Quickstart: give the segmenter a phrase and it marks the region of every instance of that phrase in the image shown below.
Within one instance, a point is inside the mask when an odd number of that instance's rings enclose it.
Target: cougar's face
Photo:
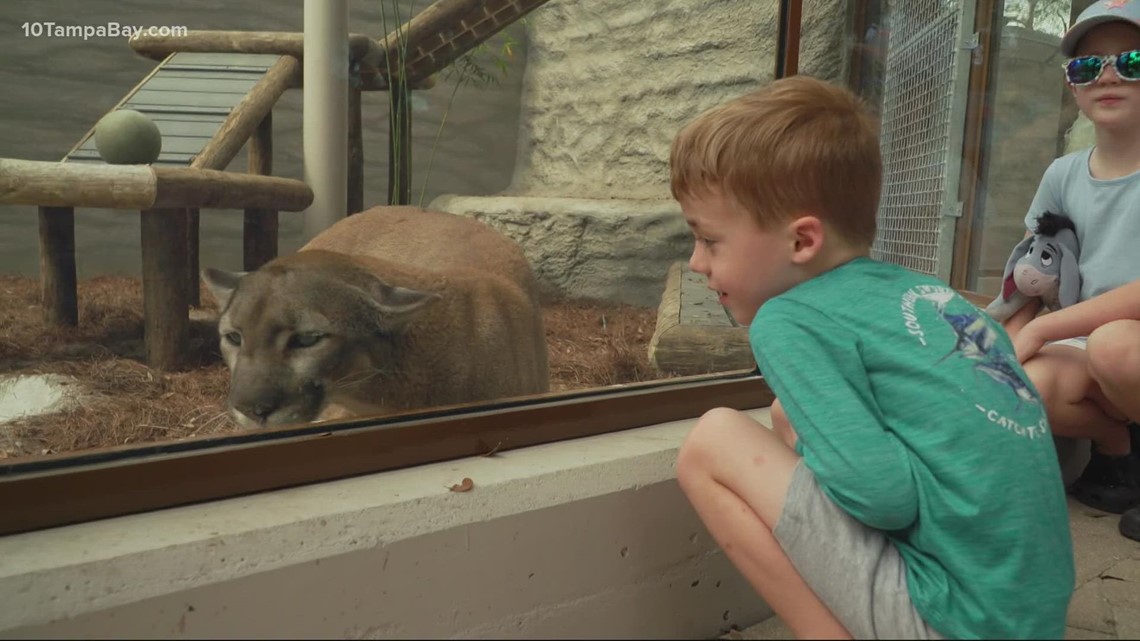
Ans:
[[[335,292],[313,291],[303,279],[279,277],[255,272],[244,278],[219,321],[220,347],[224,360],[231,372],[228,406],[236,421],[247,428],[310,422],[346,387],[366,376],[369,370],[367,350],[353,349],[355,331],[334,314],[321,312],[337,306],[327,299],[325,305],[318,303],[322,298],[335,297]]]

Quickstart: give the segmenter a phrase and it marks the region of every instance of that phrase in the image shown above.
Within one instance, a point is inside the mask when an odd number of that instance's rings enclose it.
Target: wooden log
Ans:
[[[300,211],[310,206],[313,199],[312,190],[303,181],[271,176],[255,176],[236,172],[172,167],[154,167],[153,171],[157,179],[153,208],[190,208],[243,209],[250,208]]]
[[[45,323],[50,326],[76,326],[78,322],[77,284],[75,250],[74,209],[69,207],[39,207],[39,237],[41,298]]]
[[[380,47],[380,65],[392,77],[405,76],[411,84],[438,72],[472,49],[547,2],[547,0],[437,0],[407,22],[377,42]],[[400,50],[407,52],[401,65]]]
[[[682,293],[683,263],[674,263],[668,271],[665,289],[658,312],[657,326],[650,342],[648,353],[650,362],[658,371],[684,375],[751,369],[755,368],[755,361],[748,340],[748,328],[736,327],[727,322],[700,324],[682,321],[684,315]]]
[[[244,213],[243,236],[243,268],[247,271],[254,271],[278,256],[279,219],[277,210],[262,208],[246,208]],[[249,141],[248,150],[248,173],[255,175],[270,176],[273,170],[273,136],[272,111],[265,117]]]
[[[390,105],[389,128],[389,172],[388,205],[406,205],[410,203],[411,193],[410,181],[411,173],[411,112],[409,108],[409,102],[406,98],[409,93],[397,83],[389,91]]]
[[[149,207],[153,203],[156,179],[150,167],[141,165],[115,165],[14,160],[0,158],[0,203],[55,207],[76,207],[142,209]]]
[[[266,73],[262,78],[238,103],[211,139],[191,163],[190,167],[204,169],[225,169],[264,119],[269,114],[280,97],[301,73],[301,66],[297,57],[283,55]]]
[[[130,45],[137,54],[155,60],[162,60],[175,52],[276,54],[303,58],[304,33],[290,32],[189,30],[186,34],[161,36],[141,34],[130,40]],[[370,37],[363,34],[348,34],[349,59],[353,61],[365,60],[378,54],[378,44]]]
[[[348,143],[347,186],[347,216],[363,211],[364,193],[364,152],[363,147],[361,90],[350,86],[348,105]]]
[[[164,371],[173,371],[182,368],[189,345],[189,310],[186,271],[188,259],[185,234],[187,209],[151,209],[141,211],[141,241],[144,308],[144,336],[147,362],[150,367]]]
[[[436,0],[418,13],[407,22],[401,25],[378,41],[381,51],[381,67],[387,66],[389,77],[397,77],[401,75],[399,58],[402,50],[408,52],[408,60],[413,59],[413,53],[435,35],[435,42],[446,42],[458,32],[467,31],[462,19],[478,10],[485,4],[483,0]]]
[[[215,170],[177,167],[124,166],[78,163],[65,163],[0,159],[0,204],[19,204],[50,207],[84,207],[118,209],[205,208],[226,209],[262,208],[300,212],[312,203],[313,192],[303,181],[269,176],[259,176]]]
[[[198,208],[186,209],[185,224],[185,243],[187,259],[185,271],[187,282],[187,302],[190,307],[198,308],[201,303],[200,288],[200,212]]]

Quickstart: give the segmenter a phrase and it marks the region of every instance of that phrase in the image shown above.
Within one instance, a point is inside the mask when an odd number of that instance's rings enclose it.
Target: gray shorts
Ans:
[[[774,530],[775,537],[799,573],[819,598],[856,639],[940,639],[944,638],[927,625],[912,604],[907,585],[905,563],[897,550],[882,533],[859,522],[832,502],[819,487],[814,476],[801,459],[795,468],[781,515]]]

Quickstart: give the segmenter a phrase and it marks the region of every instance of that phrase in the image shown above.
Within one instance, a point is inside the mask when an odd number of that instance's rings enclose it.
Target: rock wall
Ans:
[[[669,263],[686,257],[692,243],[669,191],[668,156],[673,137],[684,124],[704,110],[770,82],[774,74],[779,3],[775,0],[645,0],[633,3],[620,0],[556,0],[533,12],[527,22],[527,64],[523,83],[519,144],[512,184],[498,197],[440,196],[431,206],[479,218],[511,234],[522,244],[548,294],[614,300],[648,306],[657,305]],[[845,65],[846,6],[837,0],[808,0],[804,5],[800,72],[840,82]],[[531,229],[556,229],[566,233],[539,233]]]

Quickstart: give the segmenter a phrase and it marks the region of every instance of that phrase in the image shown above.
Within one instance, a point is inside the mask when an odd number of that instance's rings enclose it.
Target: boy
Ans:
[[[1039,398],[1016,361],[1010,340],[997,324],[938,280],[869,259],[882,177],[876,125],[853,94],[820,81],[796,75],[702,114],[678,134],[671,153],[672,189],[696,238],[690,268],[704,275],[734,319],[747,326],[756,360],[778,400],[772,414],[779,433],[767,430],[742,413],[720,407],[703,415],[682,447],[677,463],[678,482],[725,553],[798,638],[1061,637],[1075,577],[1067,512],[1057,459]]]
[[[1030,351],[1020,350],[1025,369],[1043,397],[1055,435],[1090,439],[1093,444],[1090,462],[1070,489],[1075,499],[1102,510],[1118,514],[1140,504],[1140,431],[1132,421],[1140,420],[1135,398],[1140,372],[1123,364],[1122,355],[1140,348],[1140,323],[1106,323],[1114,320],[1099,295],[1140,278],[1140,253],[1136,252],[1140,228],[1140,81],[1140,1],[1100,0],[1088,7],[1061,40],[1060,50],[1067,58],[1065,76],[1077,105],[1095,127],[1096,146],[1057,158],[1046,171],[1025,219],[1028,228],[1043,211],[1064,213],[1074,220],[1080,245],[1081,301],[1061,316],[1044,322],[1049,331]],[[1024,325],[1038,312],[1039,304],[1026,307],[1006,322],[1006,329],[1015,339],[1023,326],[1039,337],[1038,325]],[[1046,340],[1059,342],[1040,347]],[[1140,520],[1140,511],[1129,518]],[[1030,336],[1022,344],[1037,340]]]

